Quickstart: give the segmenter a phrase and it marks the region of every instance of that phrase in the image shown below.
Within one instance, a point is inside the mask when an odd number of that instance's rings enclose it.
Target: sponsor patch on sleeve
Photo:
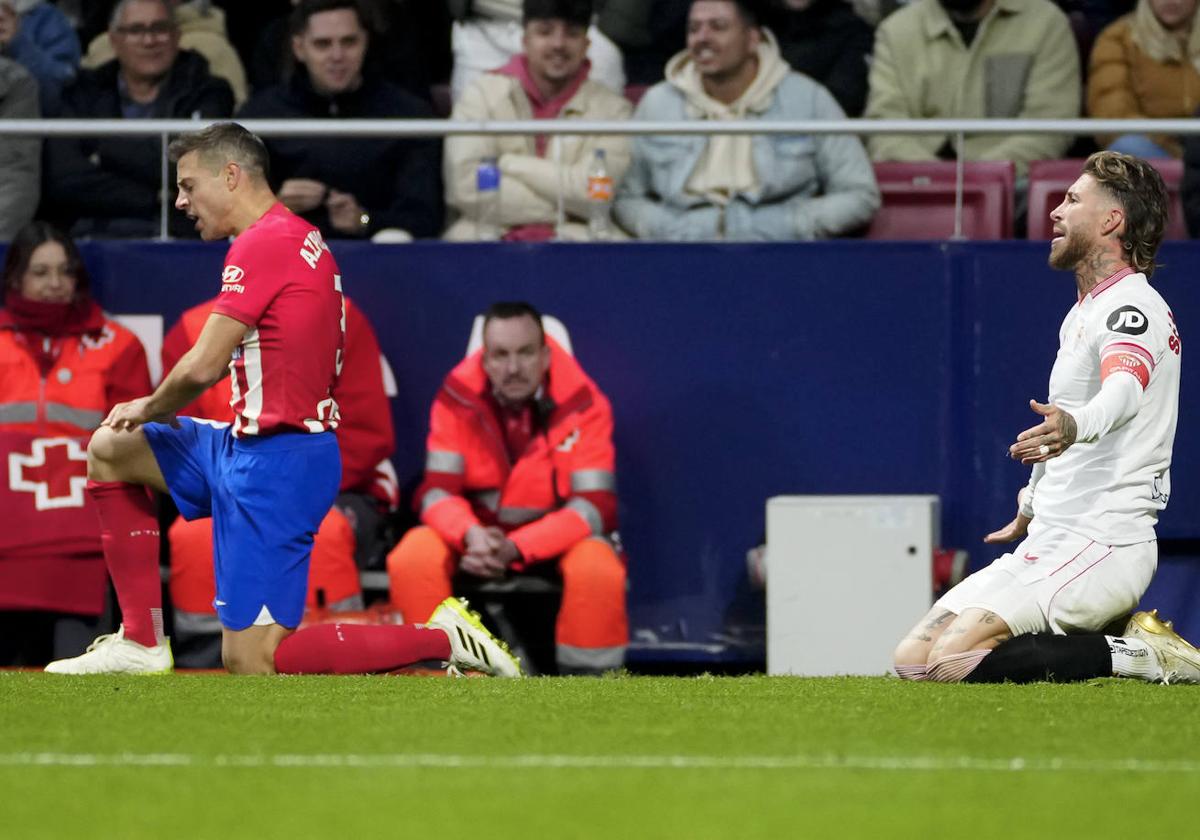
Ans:
[[[1148,325],[1148,319],[1136,306],[1126,305],[1114,310],[1109,316],[1106,323],[1109,330],[1130,335],[1140,335],[1146,332]]]
[[[245,273],[243,269],[235,265],[226,265],[223,271],[221,293],[230,292],[242,294],[246,291],[243,282],[245,277]]]

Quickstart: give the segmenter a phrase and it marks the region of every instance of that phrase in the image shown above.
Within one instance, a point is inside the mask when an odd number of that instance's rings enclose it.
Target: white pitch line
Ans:
[[[760,755],[740,756],[686,755],[592,755],[532,754],[504,756],[422,753],[370,754],[292,754],[198,755],[183,753],[84,753],[22,752],[0,754],[0,767],[159,767],[281,769],[339,768],[400,769],[421,768],[540,769],[811,770],[938,771],[1111,773],[1124,772],[1200,774],[1200,760],[1086,759],[1032,757],[986,758],[967,756],[904,756],[888,757],[820,755]]]

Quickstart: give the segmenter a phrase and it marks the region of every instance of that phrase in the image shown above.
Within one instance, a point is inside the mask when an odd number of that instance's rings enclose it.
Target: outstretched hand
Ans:
[[[1077,425],[1073,416],[1053,404],[1041,404],[1034,400],[1030,400],[1030,406],[1033,411],[1045,418],[1043,422],[1020,433],[1016,442],[1009,449],[1010,456],[1024,464],[1033,464],[1046,461],[1062,454],[1076,441]]]

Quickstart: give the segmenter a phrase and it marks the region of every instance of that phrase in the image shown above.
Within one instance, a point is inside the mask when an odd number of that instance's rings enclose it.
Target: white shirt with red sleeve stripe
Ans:
[[[235,239],[226,257],[221,290],[212,310],[244,323],[248,327],[230,363],[231,403],[235,416],[232,432],[235,437],[262,436],[287,431],[318,433],[338,427],[338,406],[331,395],[341,370],[345,331],[345,316],[339,270],[319,231],[278,203]]]
[[[1178,413],[1181,344],[1174,318],[1164,299],[1150,286],[1145,275],[1126,268],[1103,281],[1071,309],[1060,328],[1060,348],[1050,376],[1049,401],[1068,412],[1079,411],[1099,393],[1102,383],[1110,376],[1131,376],[1142,391],[1137,410],[1130,419],[1092,440],[1079,440],[1061,456],[1048,460],[1034,490],[1032,504],[1035,517],[1041,524],[1061,527],[1107,545],[1126,545],[1155,539],[1154,526],[1170,495],[1170,466]]]

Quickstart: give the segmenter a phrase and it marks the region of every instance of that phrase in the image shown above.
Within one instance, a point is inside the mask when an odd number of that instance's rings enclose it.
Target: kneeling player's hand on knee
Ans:
[[[143,397],[132,401],[118,404],[113,407],[101,425],[110,427],[115,431],[133,431],[148,422],[156,422],[168,424],[175,428],[179,427],[178,420],[174,414],[155,415],[150,412],[150,397]]]

